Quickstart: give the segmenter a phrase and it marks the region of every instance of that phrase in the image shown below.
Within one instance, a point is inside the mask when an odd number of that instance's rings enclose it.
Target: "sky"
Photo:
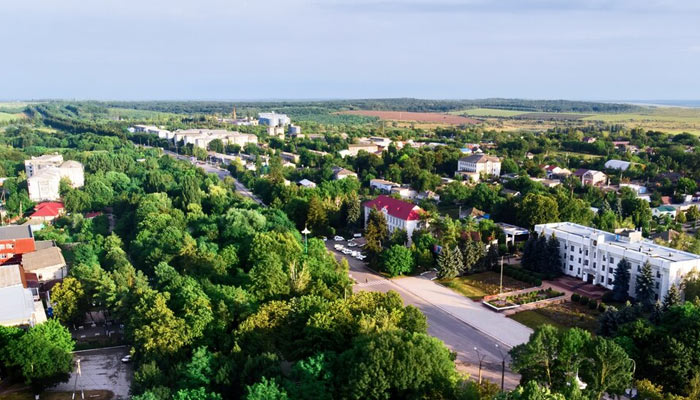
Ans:
[[[493,97],[590,100],[657,99],[700,99],[700,1],[638,0],[136,0],[2,0],[0,18],[0,99],[195,100],[237,100],[371,98],[408,97],[444,99],[469,99]]]

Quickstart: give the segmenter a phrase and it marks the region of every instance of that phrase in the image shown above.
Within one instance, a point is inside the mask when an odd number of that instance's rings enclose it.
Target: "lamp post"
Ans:
[[[483,357],[480,353],[477,347],[474,347],[474,351],[476,352],[478,360],[479,360],[478,380],[479,384],[483,383],[482,382],[482,367],[483,361],[485,358],[485,354]]]
[[[495,344],[495,345],[499,352],[501,356],[502,360],[502,367],[501,386],[501,391],[504,391],[504,386],[505,366],[505,362],[506,356],[501,349],[498,344]]]
[[[305,225],[305,229],[300,233],[303,233],[305,238],[305,254],[308,254],[308,239],[307,235],[311,233]]]
[[[503,266],[504,262],[503,260],[503,256],[501,256],[500,265],[500,279],[499,292],[499,296],[502,292],[503,278]]]

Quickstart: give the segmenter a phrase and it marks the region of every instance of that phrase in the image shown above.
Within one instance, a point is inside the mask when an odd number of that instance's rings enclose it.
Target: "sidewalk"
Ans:
[[[404,277],[404,278],[392,280],[393,283],[416,296],[425,300],[481,332],[493,338],[510,347],[527,342],[533,330],[499,313],[489,310],[481,304],[454,292],[448,288],[434,282],[427,277]]]

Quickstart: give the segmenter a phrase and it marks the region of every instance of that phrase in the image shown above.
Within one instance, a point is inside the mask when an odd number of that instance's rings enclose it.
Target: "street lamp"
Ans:
[[[474,351],[477,353],[477,357],[479,361],[478,380],[479,384],[483,383],[482,382],[482,367],[483,361],[485,358],[485,354],[483,357],[480,353],[477,347],[474,347]]]
[[[505,364],[506,356],[501,349],[498,344],[495,344],[495,345],[501,356],[502,360],[502,368],[501,387],[501,391],[504,391],[504,384],[505,368]]]
[[[300,233],[303,233],[305,238],[305,254],[308,254],[308,240],[307,236],[311,233],[305,225],[305,229]]]

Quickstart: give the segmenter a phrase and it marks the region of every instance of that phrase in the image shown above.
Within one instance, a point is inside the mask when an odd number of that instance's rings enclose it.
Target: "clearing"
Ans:
[[[487,271],[446,280],[438,280],[441,284],[473,300],[479,300],[487,295],[499,294],[500,274],[492,271]],[[505,275],[503,277],[503,292],[507,292],[532,287],[532,285],[512,278]]]

